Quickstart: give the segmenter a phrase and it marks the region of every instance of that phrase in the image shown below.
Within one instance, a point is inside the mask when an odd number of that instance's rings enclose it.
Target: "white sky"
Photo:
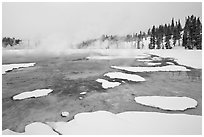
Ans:
[[[119,34],[119,35],[142,31],[146,31],[153,25],[158,25],[171,22],[171,18],[180,19],[183,24],[186,16],[195,15],[202,18],[202,7],[201,2],[193,3],[188,2],[186,3],[167,3],[169,2],[161,3],[152,3],[148,2],[142,3],[13,3],[9,3],[3,3],[2,23],[3,31],[3,36],[12,36],[22,38],[40,38],[40,37],[52,34],[60,34],[64,35],[70,39],[77,37],[80,37],[84,39],[89,38],[98,37],[104,33],[107,34]]]

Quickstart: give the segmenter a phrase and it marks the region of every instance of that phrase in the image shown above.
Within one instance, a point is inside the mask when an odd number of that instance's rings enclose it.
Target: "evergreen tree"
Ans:
[[[155,26],[153,26],[151,33],[150,41],[149,48],[150,49],[155,49],[155,43],[156,43],[155,39],[155,35],[156,29],[155,31]]]
[[[179,41],[178,45],[179,43],[179,47],[180,45],[181,33],[183,29],[182,28],[180,21],[181,20],[178,20],[177,31],[177,38]]]
[[[196,41],[195,46],[196,44],[196,49],[202,49],[202,25],[199,18],[198,18],[196,22],[196,31],[195,29],[196,33]]]
[[[166,43],[165,44],[166,49],[171,49],[170,43],[171,35],[171,27],[172,26],[168,25],[166,34],[165,37],[166,35],[165,40]]]

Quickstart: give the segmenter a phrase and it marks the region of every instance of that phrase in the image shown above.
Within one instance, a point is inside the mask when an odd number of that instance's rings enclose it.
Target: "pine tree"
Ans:
[[[179,47],[180,45],[181,33],[183,29],[182,28],[180,21],[181,20],[178,20],[177,31],[177,38],[179,41],[178,45],[179,43]]]
[[[175,47],[176,42],[178,39],[178,31],[177,27],[178,25],[176,21],[176,26],[174,26],[173,31],[173,44]]]
[[[156,32],[155,27],[154,25],[151,32],[150,42],[149,47],[149,49],[155,49],[155,41],[156,43],[155,38],[155,30]]]
[[[196,34],[196,41],[195,46],[196,44],[196,49],[202,49],[202,25],[199,18],[198,18],[196,22],[196,30],[195,28]]]
[[[171,35],[171,27],[172,26],[168,25],[166,34],[165,43],[166,41],[165,45],[166,49],[171,49],[170,43]]]

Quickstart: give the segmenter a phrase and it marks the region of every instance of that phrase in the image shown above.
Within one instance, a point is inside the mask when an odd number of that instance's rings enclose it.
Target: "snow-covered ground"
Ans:
[[[54,132],[52,128],[46,124],[39,122],[36,122],[32,123],[28,125],[25,127],[25,131],[24,133],[20,133],[14,132],[8,129],[4,130],[2,134],[5,135],[58,135],[58,133]]]
[[[158,108],[166,110],[182,110],[182,111],[187,109],[190,108],[195,108],[197,105],[197,101],[191,98],[187,97],[176,97],[170,96],[172,97],[162,96],[137,96],[139,97],[135,97],[135,101],[140,104],[144,105]]]
[[[166,71],[191,71],[188,69],[186,69],[186,67],[174,65],[167,65],[169,66],[155,67],[130,67],[126,66],[128,67],[120,66],[111,66],[111,68],[122,70],[124,70],[132,72],[151,72]]]
[[[128,74],[120,72],[110,72],[105,74],[104,75],[104,76],[108,76],[107,77],[120,79],[132,81],[137,82],[144,81],[146,80],[142,77],[138,75],[132,74]]]
[[[158,134],[167,135],[196,135],[201,134],[202,128],[201,129],[202,123],[202,117],[198,116],[182,114],[168,114],[153,112],[125,112],[117,114],[114,114],[110,112],[104,111],[97,111],[95,112],[88,112],[80,113],[74,116],[74,119],[68,122],[48,122],[45,124],[36,122],[26,126],[24,134],[55,134],[52,128],[59,133],[64,135],[77,134],[85,135],[89,134],[96,135],[119,135],[124,134],[128,135],[132,134],[139,135],[137,134],[154,135]],[[7,129],[3,131],[3,135],[10,134],[20,134],[11,131]]]
[[[21,93],[17,95],[13,96],[13,100],[20,100],[28,98],[35,97],[35,98],[45,96],[52,92],[54,90],[50,89],[37,89],[37,90],[25,92]]]
[[[118,82],[112,82],[102,79],[97,79],[96,81],[103,84],[102,85],[102,86],[104,89],[111,88],[118,86],[122,83]]]
[[[14,69],[23,68],[30,67],[35,65],[35,63],[24,63],[22,64],[10,64],[2,65],[2,74],[6,74],[6,72]]]

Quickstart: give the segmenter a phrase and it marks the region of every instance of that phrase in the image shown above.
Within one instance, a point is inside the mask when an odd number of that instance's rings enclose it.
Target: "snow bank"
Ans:
[[[97,111],[95,112],[87,112],[76,114],[74,117],[74,119],[68,122],[48,122],[45,124],[37,122],[27,125],[25,129],[25,133],[17,133],[7,129],[3,131],[3,135],[14,134],[21,134],[25,135],[38,134],[57,134],[57,132],[63,135],[79,134],[83,135],[87,134],[98,135],[120,135],[124,134],[129,135],[127,134],[144,135],[155,135],[159,134],[166,135],[196,135],[201,134],[202,130],[202,116],[189,115],[183,114],[169,114],[153,112],[134,112],[134,111],[115,114],[105,111]]]
[[[144,81],[146,80],[142,77],[134,74],[128,74],[120,72],[110,72],[103,75],[111,78],[114,78],[126,80],[138,82],[140,81]]]
[[[20,100],[33,97],[37,98],[38,97],[45,96],[52,92],[54,90],[50,89],[37,89],[37,90],[25,92],[21,93],[17,95],[13,96],[13,100]]]
[[[7,71],[19,68],[24,68],[28,67],[33,66],[36,64],[34,63],[25,63],[21,64],[10,64],[2,65],[2,74],[6,74]]]
[[[182,111],[187,109],[190,108],[195,108],[197,105],[197,101],[191,98],[185,97],[174,97],[158,96],[138,96],[140,97],[135,97],[135,101],[140,104],[144,105],[158,108],[166,110],[182,110]]]
[[[89,112],[77,114],[72,121],[68,122],[52,122],[51,126],[52,125],[55,130],[64,135],[73,134],[92,134],[102,135],[107,134],[111,135],[115,134],[147,134],[145,135],[160,134],[201,134],[202,116],[197,116],[182,114],[168,114],[153,112],[125,112],[117,114],[114,114],[110,112],[104,111],[98,111],[96,112]]]
[[[4,135],[59,135],[55,132],[54,132],[52,128],[46,124],[39,122],[36,122],[32,123],[28,125],[25,127],[25,131],[24,133],[20,133],[14,132],[8,129],[5,130],[1,133]]]
[[[96,81],[103,84],[102,85],[102,86],[104,89],[111,88],[115,87],[120,85],[122,83],[116,82],[110,82],[106,80],[102,79],[97,79]]]
[[[122,70],[124,70],[132,72],[149,72],[164,71],[191,71],[188,69],[186,69],[186,67],[174,65],[167,65],[169,66],[155,67],[131,67],[115,66],[111,66],[111,68]]]

